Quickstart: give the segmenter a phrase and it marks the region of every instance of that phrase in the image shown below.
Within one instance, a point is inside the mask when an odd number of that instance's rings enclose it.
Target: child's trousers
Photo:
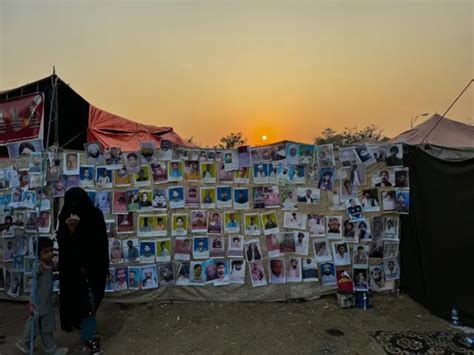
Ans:
[[[23,343],[28,347],[30,347],[31,336],[32,326],[34,322],[33,337],[33,343],[37,336],[40,335],[43,349],[46,354],[53,354],[57,351],[57,346],[54,340],[53,333],[54,328],[54,324],[49,324],[51,322],[48,316],[44,317],[35,317],[30,315],[26,322],[25,328],[22,339]]]

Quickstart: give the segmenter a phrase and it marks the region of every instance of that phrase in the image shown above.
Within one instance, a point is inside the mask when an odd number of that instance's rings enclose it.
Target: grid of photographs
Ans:
[[[410,213],[409,169],[403,166],[403,146],[398,144],[370,146],[365,144],[336,150],[331,144],[319,146],[289,142],[256,147],[244,146],[234,150],[203,149],[174,146],[166,140],[157,145],[153,142],[143,142],[139,150],[132,152],[122,152],[120,148],[103,147],[97,142],[86,143],[84,152],[60,151],[55,146],[42,153],[32,153],[29,157],[11,161],[13,165],[0,168],[0,290],[17,297],[30,292],[35,240],[38,236],[54,237],[53,203],[59,199],[61,205],[65,190],[75,186],[84,188],[96,207],[102,211],[106,219],[111,264],[105,292],[135,291],[175,285],[188,286],[243,284],[255,287],[277,284],[314,282],[343,292],[391,290],[400,276],[398,253],[400,230],[400,215]],[[56,266],[59,256],[56,248],[54,261]],[[55,290],[59,281],[55,268]]]

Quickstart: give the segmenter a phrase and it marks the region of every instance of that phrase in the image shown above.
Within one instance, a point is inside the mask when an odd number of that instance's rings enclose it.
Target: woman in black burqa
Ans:
[[[104,217],[101,211],[94,206],[87,193],[83,189],[76,187],[65,192],[64,205],[59,216],[59,226],[57,236],[59,248],[60,296],[60,316],[62,329],[69,333],[75,328],[81,330],[81,339],[89,349],[90,353],[100,352],[100,342],[97,333],[96,313],[104,295],[105,286],[109,265],[108,242]]]

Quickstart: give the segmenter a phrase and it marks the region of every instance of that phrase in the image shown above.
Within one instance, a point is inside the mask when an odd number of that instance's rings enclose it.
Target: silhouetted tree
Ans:
[[[236,133],[231,133],[221,138],[220,141],[218,148],[225,149],[233,149],[245,144],[247,140],[240,131]]]
[[[369,125],[359,130],[355,127],[345,127],[342,132],[337,132],[331,128],[327,128],[322,131],[320,136],[317,136],[314,140],[315,145],[332,144],[336,147],[342,147],[354,144],[359,142],[370,143],[384,142],[389,139],[383,135],[383,131],[375,125]]]

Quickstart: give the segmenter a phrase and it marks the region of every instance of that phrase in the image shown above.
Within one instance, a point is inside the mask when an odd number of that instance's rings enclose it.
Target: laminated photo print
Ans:
[[[389,190],[387,191],[383,191],[381,192],[382,204],[382,211],[395,211],[396,207],[396,200],[395,202],[396,195],[395,190]]]
[[[300,255],[304,255],[307,256],[308,254],[309,237],[309,233],[307,232],[296,231],[294,232],[295,246],[295,253]]]
[[[209,240],[210,244],[210,257],[213,258],[221,258],[225,257],[225,240],[223,236],[219,235],[217,236],[210,236]]]
[[[139,242],[137,238],[129,238],[122,240],[123,254],[123,258],[125,262],[131,263],[138,262],[139,260]]]
[[[299,212],[284,212],[283,225],[284,228],[306,230],[307,222],[307,215],[303,213]]]
[[[367,220],[357,222],[356,240],[363,242],[371,241],[372,239],[370,224]]]
[[[398,217],[384,217],[384,226],[383,233],[382,235],[384,240],[398,240],[398,228],[400,220]]]
[[[216,277],[213,282],[214,286],[219,286],[226,285],[230,284],[230,277],[229,273],[230,273],[228,260],[217,260],[215,261],[216,269]]]
[[[217,277],[217,267],[216,260],[212,259],[207,259],[209,260],[204,261],[202,265],[204,270],[204,275],[205,283],[208,284],[213,284]]]
[[[357,242],[358,231],[357,230],[357,222],[353,222],[346,218],[344,218],[343,223],[342,235],[345,242],[346,241],[353,242]]]
[[[289,143],[286,143],[286,160],[289,166],[290,165],[295,165],[299,164],[300,154],[300,144],[287,142]]]
[[[185,206],[188,207],[200,207],[200,198],[199,187],[194,185],[191,185],[186,187],[185,192]]]
[[[228,208],[232,207],[232,188],[229,186],[217,186],[216,191],[217,195],[217,199],[216,204],[217,208]]]
[[[12,188],[20,186],[20,177],[18,169],[14,166],[9,166],[5,168],[5,186],[8,186],[8,188]],[[59,175],[59,171],[58,169],[58,173]]]
[[[207,224],[208,228],[207,233],[210,234],[221,234],[222,232],[222,217],[220,212],[218,212],[214,211],[214,212],[208,214],[208,222]]]
[[[282,254],[280,251],[280,241],[278,237],[278,234],[271,234],[265,236],[266,242],[266,246],[268,254],[270,258],[281,256]]]
[[[63,174],[66,175],[79,175],[79,173],[80,153],[66,152],[67,153],[63,153]]]
[[[216,183],[217,177],[217,171],[216,164],[212,162],[202,162],[200,163],[201,175],[202,181],[205,183]]]
[[[359,269],[354,268],[353,270],[354,278],[354,290],[357,291],[362,292],[366,292],[369,290],[368,279],[368,272],[367,268],[363,268]]]
[[[356,157],[359,163],[367,165],[370,164],[375,161],[373,154],[367,144],[362,144],[364,145],[359,145],[355,147],[355,149]]]
[[[398,280],[400,277],[400,268],[398,258],[384,258],[383,260],[383,264],[385,276],[385,280],[388,281]]]
[[[401,144],[393,144],[388,147],[388,154],[385,160],[385,162],[387,166],[396,167],[403,166],[403,145]]]
[[[352,293],[353,291],[353,280],[351,274],[351,270],[342,268],[344,269],[336,269],[336,278],[338,287],[338,291],[342,293]]]
[[[270,157],[271,161],[276,162],[281,161],[286,159],[286,145],[284,142],[280,142],[269,146],[268,148],[270,152]]]
[[[42,158],[43,154],[39,152],[34,152],[29,155],[28,159],[28,163],[29,173],[32,174],[41,174],[43,169],[42,166]]]
[[[248,167],[240,167],[239,169],[234,171],[234,182],[240,184],[247,184],[249,183],[250,175],[250,168]]]
[[[156,265],[147,265],[149,266],[145,266],[141,267],[141,288],[144,289],[153,289],[158,287],[158,284],[157,269]]]
[[[298,187],[297,190],[297,201],[301,203],[315,204],[319,204],[320,202],[320,190],[316,188],[306,187]]]
[[[329,248],[329,244],[327,240],[313,239],[315,240],[312,240],[315,258],[318,263],[326,262],[332,260],[331,252]]]
[[[267,208],[276,208],[280,207],[281,203],[281,197],[279,191],[279,189],[277,185],[272,185],[274,186],[267,186],[263,187],[264,201],[264,207]]]
[[[319,281],[318,275],[318,271],[317,262],[315,258],[303,258],[302,263],[302,281],[305,282],[315,282]]]
[[[14,210],[13,213],[13,223],[15,226],[17,231],[20,232],[20,230],[23,230],[25,226],[25,211],[23,210]],[[15,234],[17,237],[21,234],[23,234],[23,232],[19,233],[15,233]]]
[[[38,190],[37,191],[37,206],[41,212],[42,209],[43,210],[50,210],[51,208],[51,192],[46,188],[42,188]]]
[[[340,266],[349,265],[351,264],[351,260],[350,255],[348,244],[347,242],[339,242],[335,243],[332,243],[334,259],[334,262],[336,266]]]
[[[319,174],[318,188],[321,190],[331,191],[334,187],[334,181],[333,183],[334,177],[334,168],[329,168],[325,167],[327,168],[321,168]]]
[[[265,202],[264,187],[262,186],[252,187],[253,201],[253,208],[256,209],[265,208]]]
[[[154,236],[156,228],[154,224],[155,224],[156,220],[153,215],[149,215],[139,214],[137,220],[137,236],[142,237],[147,237]]]
[[[293,184],[304,184],[305,182],[305,166],[303,165],[298,165],[296,166],[288,166],[288,173],[289,181]]]
[[[357,164],[357,161],[355,151],[353,147],[348,147],[350,148],[340,148],[339,151],[339,157],[340,165],[344,168],[349,168],[353,166],[353,164]]]
[[[139,172],[140,168],[140,161],[138,152],[125,152],[124,154],[123,152],[124,160],[124,164],[127,171],[129,175],[132,175]]]
[[[325,262],[320,264],[320,268],[321,282],[323,286],[337,285],[336,273],[335,266],[333,262]]]
[[[153,218],[155,219],[154,226],[154,235],[159,236],[164,236],[168,235],[168,216],[165,212],[161,214],[155,214]]]
[[[302,165],[312,165],[314,162],[315,150],[315,146],[313,145],[305,144],[301,144],[299,148],[300,152],[299,153],[299,164]]]
[[[17,271],[23,271],[24,273],[25,267],[25,259],[24,255],[16,255],[13,257],[12,266],[12,270]]]
[[[204,263],[201,261],[191,261],[190,264],[190,276],[189,278],[190,284],[195,285],[204,285],[205,283],[205,273],[203,269]]]
[[[280,162],[271,164],[273,167],[277,166],[277,178],[278,182],[282,184],[289,183],[290,181],[289,167],[285,161]]]
[[[191,149],[183,148],[185,147],[177,147],[175,150],[176,154],[176,158],[179,160],[186,160],[184,161],[191,160],[197,160],[197,157],[196,159],[192,159],[192,156]]]
[[[382,145],[371,145],[370,148],[373,154],[374,158],[377,163],[384,162],[387,156],[388,150],[387,151],[387,146],[384,144],[380,144]]]
[[[296,251],[296,245],[294,232],[283,232],[278,234],[279,241],[280,253],[295,253]]]
[[[209,240],[207,236],[194,236],[193,239],[193,258],[196,259],[205,259],[209,258]]]
[[[409,212],[409,191],[407,190],[396,190],[396,207],[395,209],[397,213],[404,214],[408,214]]]
[[[114,186],[119,187],[126,187],[131,186],[133,180],[131,175],[129,175],[124,165],[122,168],[113,171],[113,182]],[[82,165],[81,168],[82,170]]]
[[[258,287],[267,285],[267,281],[265,273],[263,261],[261,260],[257,260],[259,261],[254,261],[249,263],[250,273],[252,285],[254,287]]]
[[[138,205],[140,200],[139,195],[139,190],[137,189],[130,189],[126,191],[127,201],[127,205],[128,211],[134,211],[138,210]]]
[[[65,193],[66,187],[66,180],[65,176],[62,176],[58,179],[60,180],[55,181],[52,183],[53,197],[63,197]]]
[[[270,211],[272,212],[268,212],[262,213],[260,214],[261,222],[263,229],[264,235],[267,235],[279,233],[279,229],[276,211]]]
[[[29,188],[31,189],[38,188],[42,187],[47,186],[47,182],[44,178],[42,174],[32,174],[34,175],[29,175]],[[76,176],[76,178],[79,182],[79,176]]]
[[[123,249],[121,241],[118,239],[112,239],[114,240],[109,240],[109,244],[110,262],[113,264],[122,263],[123,261]]]
[[[187,235],[188,225],[188,215],[185,213],[173,213],[172,216],[172,236],[185,236]]]
[[[399,251],[399,242],[397,241],[384,241],[383,244],[383,257],[386,258],[393,258],[398,257]]]
[[[293,187],[287,184],[281,186],[280,189],[283,207],[283,210],[296,210],[297,208],[297,195],[296,188]]]
[[[237,152],[234,150],[225,150],[223,153],[223,158],[224,168],[226,171],[230,171],[238,169],[239,165],[238,166],[238,161]]]
[[[327,216],[326,219],[327,223],[326,230],[326,235],[328,239],[341,239],[342,237],[342,230],[341,226],[342,222],[342,217],[340,216]]]
[[[24,293],[27,294],[31,294],[32,290],[33,280],[33,275],[30,273],[25,273],[24,276]]]
[[[164,262],[166,263],[162,263],[158,264],[158,271],[159,285],[162,286],[166,286],[175,285],[176,282],[174,274],[174,264],[171,262]]]
[[[170,208],[173,209],[183,208],[185,207],[184,198],[184,190],[183,186],[174,186],[168,188],[168,199]]]
[[[191,212],[191,232],[194,233],[206,233],[207,231],[207,226],[208,212],[204,210],[195,210]]]
[[[38,220],[38,232],[44,234],[49,234],[51,229],[51,215],[50,211],[41,211]]]
[[[103,151],[101,146],[99,142],[95,142],[85,143],[84,145],[85,153],[86,151],[87,160],[89,164],[96,164],[97,162],[102,163],[105,161],[103,155]]]
[[[21,208],[22,189],[21,187],[16,187],[12,189],[10,205],[10,208],[14,208],[13,209],[17,208]]]
[[[174,256],[175,260],[179,260],[188,261],[190,260],[191,248],[191,239],[186,237],[176,237],[175,240]]]
[[[395,168],[394,172],[395,180],[395,187],[404,188],[408,188],[409,186],[409,169],[407,168]]]
[[[122,155],[121,148],[115,147],[111,147],[109,148],[105,148],[104,151],[104,156],[106,164],[108,168],[108,169],[113,170],[120,169],[122,164]]]
[[[268,169],[268,182],[274,184],[278,183],[278,164],[269,164]]]
[[[95,173],[93,165],[81,165],[79,169],[80,186],[85,188],[94,186],[94,173]]]
[[[4,239],[3,242],[3,261],[5,262],[12,261],[14,256],[16,253],[16,244],[14,239]]]
[[[152,141],[144,141],[140,142],[140,150],[141,162],[144,164],[148,164],[152,162],[155,158],[155,143]]]
[[[347,173],[347,177],[354,188],[356,188],[359,186],[368,184],[367,183],[367,181],[366,166],[362,164],[353,164],[350,169]]]
[[[242,258],[243,256],[243,245],[244,247],[243,237],[240,235],[229,235],[228,238],[228,249],[227,256],[230,258]]]
[[[240,233],[240,215],[238,212],[234,211],[228,211],[224,212],[224,232],[227,233]]]
[[[229,171],[225,170],[225,168],[224,163],[217,163],[217,169],[218,181],[222,183],[232,183],[234,178],[234,171],[232,170]]]
[[[22,192],[21,207],[27,209],[34,209],[36,205],[36,193],[35,191],[27,190]]]
[[[364,218],[362,206],[360,201],[356,198],[353,198],[346,201],[346,213],[350,221],[356,222],[364,220]]]
[[[268,183],[269,181],[269,177],[268,179],[269,173],[269,169],[271,165],[272,164],[260,163],[258,164],[254,164],[253,167],[253,182],[256,184],[261,184]]]
[[[168,140],[161,140],[158,150],[155,153],[158,159],[159,160],[163,160],[168,161],[172,159],[173,149],[172,151],[173,146],[172,142]]]
[[[259,219],[259,215],[256,213],[246,213],[248,214],[244,214],[244,224],[245,234],[251,236],[257,236],[261,234],[261,231]]]
[[[148,211],[152,210],[152,206],[153,192],[152,190],[141,190],[140,188],[139,192],[139,196],[138,207],[139,210],[148,210]]]
[[[369,266],[369,287],[371,291],[380,291],[384,289],[385,287],[385,280],[384,273],[383,264],[381,261],[381,263]]]
[[[139,168],[138,172],[137,172],[133,174],[134,178],[134,182],[135,186],[140,187],[145,187],[151,185],[150,165],[141,165]]]
[[[249,192],[248,188],[234,188],[233,191],[234,208],[239,209],[248,209],[249,207]]]
[[[119,291],[128,290],[128,268],[126,267],[117,267],[115,270],[115,288],[114,286],[115,291]]]
[[[248,167],[247,168],[251,166],[250,155],[250,147],[248,146],[241,146],[237,148],[237,154],[238,166],[239,168],[246,167]]]
[[[20,187],[23,189],[27,189],[29,186],[30,179],[30,175],[28,169],[19,169],[19,171]],[[68,176],[65,175],[67,181]],[[75,176],[77,176],[76,174]]]
[[[371,189],[363,189],[362,192],[362,196],[360,200],[362,207],[363,211],[366,212],[376,212],[380,211],[380,206],[378,193],[378,189],[373,188]]]
[[[388,169],[383,169],[376,174],[372,176],[372,183],[374,187],[392,187],[394,184],[395,179],[393,171]]]
[[[168,182],[168,173],[167,166],[166,162],[160,161],[156,162],[154,162],[150,164],[150,168],[152,175],[153,183],[156,184],[160,184]]]
[[[168,181],[183,181],[184,167],[184,162],[180,160],[172,160],[168,162]]]
[[[24,272],[10,271],[9,274],[11,282],[10,286],[7,290],[6,293],[11,297],[19,297],[23,295],[24,291],[23,287],[25,282],[23,280],[24,276]]]
[[[155,188],[152,192],[152,209],[157,210],[166,210],[167,206],[167,199],[166,197],[167,193],[166,189],[162,189]]]
[[[199,161],[185,161],[184,164],[184,180],[189,181],[193,181],[195,182],[200,181],[200,168]]]
[[[153,240],[140,240],[139,244],[140,258],[140,263],[154,263],[155,261],[156,249],[156,242]]]
[[[117,233],[122,234],[128,234],[133,233],[134,229],[133,216],[133,214],[134,213],[130,212],[126,214],[118,214],[117,217]]]
[[[38,226],[38,213],[36,212],[27,212],[26,215],[26,220],[25,231],[28,233],[33,233],[37,232]]]
[[[212,161],[217,161],[216,156],[217,158],[217,151],[213,149],[209,149],[211,150],[207,150],[207,161],[214,162]]]
[[[190,263],[189,261],[185,261],[181,263],[180,262],[178,269],[177,277],[176,281],[176,285],[182,286],[186,286],[189,285],[190,281]]]
[[[334,153],[333,144],[324,144],[326,145],[322,145],[316,146],[316,154],[319,167],[323,168],[324,167],[331,167],[335,166],[335,157]]]
[[[112,212],[115,214],[120,214],[126,213],[128,212],[128,208],[126,191],[122,191],[116,190],[117,191],[113,191],[113,203]]]
[[[141,286],[141,269],[138,267],[128,267],[128,286],[129,290],[139,290]]]
[[[245,275],[246,263],[242,260],[230,260],[230,271],[229,280],[231,284],[245,284]]]
[[[309,214],[307,215],[308,223],[308,227],[310,235],[310,236],[315,237],[324,237],[325,235],[325,227],[326,223],[325,220],[325,216],[320,214]]]
[[[245,240],[244,243],[244,250],[246,261],[250,262],[263,259],[262,255],[263,255],[261,250],[260,245],[259,239],[251,239],[249,240]]]
[[[95,178],[96,183],[97,187],[102,188],[111,188],[113,179],[112,170],[108,170],[105,166],[97,166],[95,170],[96,175]]]
[[[164,238],[166,239],[161,239],[157,240],[156,245],[156,262],[167,262],[171,261],[171,239],[169,238]]]
[[[216,206],[216,192],[215,187],[201,187],[200,189],[201,203],[201,208],[215,208]]]
[[[16,158],[22,156],[27,156],[34,152],[43,152],[43,139],[37,139],[33,140],[15,143],[7,144],[8,153],[10,158]]]
[[[268,260],[269,275],[270,273],[269,282],[271,284],[285,284],[286,282],[286,270],[285,259],[283,258],[276,258]]]
[[[263,162],[267,161],[266,160],[264,157],[264,151],[270,149],[267,147],[252,147],[250,148],[251,162],[253,164],[257,164]]]

